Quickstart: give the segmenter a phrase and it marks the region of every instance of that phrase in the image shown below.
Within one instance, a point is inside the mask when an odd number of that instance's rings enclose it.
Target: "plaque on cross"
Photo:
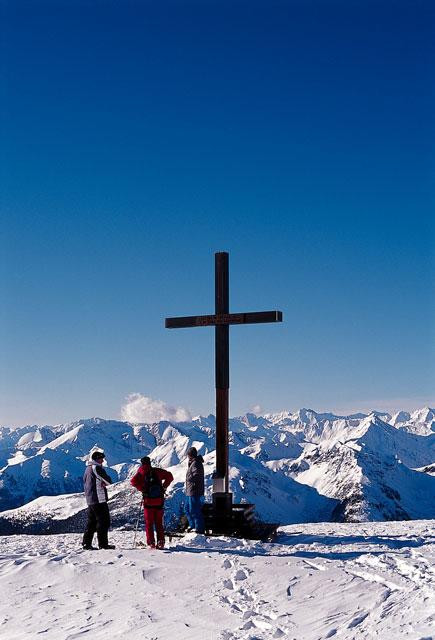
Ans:
[[[228,483],[228,461],[229,439],[228,435],[229,415],[229,328],[230,324],[244,324],[278,322],[282,322],[282,312],[277,310],[257,312],[229,313],[229,254],[225,252],[217,252],[215,256],[215,314],[181,317],[165,318],[165,328],[183,328],[203,326],[215,326],[215,332],[216,425],[216,470],[213,483],[213,500],[219,496],[223,498],[223,502],[230,508],[231,504],[231,496]]]

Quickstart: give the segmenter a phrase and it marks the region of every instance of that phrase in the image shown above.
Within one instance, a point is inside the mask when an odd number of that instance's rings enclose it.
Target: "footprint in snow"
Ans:
[[[266,620],[262,618],[253,618],[253,622],[256,627],[262,630],[267,631],[272,629],[272,624]]]
[[[223,562],[222,564],[222,568],[227,569],[228,569],[232,568],[233,564],[227,557]]]
[[[348,628],[353,628],[359,625],[367,618],[369,614],[367,613],[365,613],[355,618],[349,623]]]
[[[247,630],[255,628],[255,627],[254,623],[250,620],[245,623],[245,624],[240,627],[241,630]]]
[[[255,611],[249,609],[244,612],[242,618],[244,619],[248,619],[253,616],[255,615]]]
[[[248,578],[248,576],[247,572],[243,569],[238,569],[235,574],[234,577],[235,580],[239,581],[244,580]]]
[[[242,610],[241,611],[240,607],[236,604],[235,603],[231,605],[230,608],[231,613],[240,614]]]
[[[219,601],[224,604],[228,604],[231,605],[232,603],[231,599],[226,596],[219,596]]]
[[[257,614],[270,621],[274,621],[278,619],[279,616],[275,612],[270,610],[266,611],[259,606],[255,609],[257,610]]]
[[[59,554],[49,558],[49,562],[64,562],[66,557],[67,557],[67,554]]]
[[[19,566],[17,565],[27,564],[30,562],[27,558],[23,558],[21,559],[14,559],[12,563],[14,565]]]

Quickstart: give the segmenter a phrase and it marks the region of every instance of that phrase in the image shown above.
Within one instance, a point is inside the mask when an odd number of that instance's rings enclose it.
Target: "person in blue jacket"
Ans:
[[[115,545],[110,545],[108,541],[108,532],[110,525],[110,516],[108,502],[107,485],[112,483],[112,480],[102,466],[105,458],[104,452],[99,451],[95,451],[88,462],[83,478],[84,484],[84,491],[88,507],[87,512],[87,523],[82,542],[83,548],[87,550],[92,550],[97,548],[92,545],[95,532],[97,533],[98,545],[99,549],[114,549]]]
[[[188,467],[186,475],[185,489],[186,499],[186,513],[189,525],[189,530],[194,530],[198,533],[204,533],[204,519],[202,511],[202,506],[204,502],[204,477],[203,458],[198,453],[196,447],[192,447],[187,451],[188,461]]]

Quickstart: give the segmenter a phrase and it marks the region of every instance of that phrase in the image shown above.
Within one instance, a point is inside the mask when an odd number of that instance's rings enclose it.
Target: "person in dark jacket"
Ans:
[[[114,545],[109,545],[108,540],[108,532],[110,525],[110,517],[108,503],[107,485],[113,482],[102,466],[105,456],[104,452],[99,451],[95,451],[88,462],[83,478],[84,484],[84,491],[88,507],[87,512],[87,525],[83,537],[83,548],[88,550],[95,549],[92,544],[95,531],[97,534],[98,545],[100,549],[115,549]]]
[[[187,451],[188,459],[188,467],[186,475],[185,489],[186,497],[186,513],[188,520],[190,530],[194,529],[198,533],[204,533],[204,520],[202,512],[202,507],[204,500],[204,477],[203,458],[198,453],[196,447],[192,447]]]
[[[141,465],[139,469],[130,481],[132,485],[138,490],[142,492],[143,497],[144,515],[147,545],[151,548],[163,549],[165,544],[163,521],[164,493],[173,480],[173,476],[170,472],[160,468],[152,467],[150,457],[146,456],[141,459]],[[154,533],[155,526],[157,537],[157,547],[156,545]]]

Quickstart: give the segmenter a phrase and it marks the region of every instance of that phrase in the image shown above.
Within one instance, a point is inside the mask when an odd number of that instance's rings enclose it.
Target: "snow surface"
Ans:
[[[108,551],[82,551],[80,534],[29,536],[23,535],[0,537],[0,589],[9,596],[0,599],[0,637],[6,640],[72,640],[84,638],[120,640],[263,640],[274,638],[300,640],[347,639],[388,639],[433,640],[435,636],[435,521],[412,522],[299,524],[283,527],[275,544],[191,534],[173,540],[164,552],[133,547],[133,531],[113,531],[109,538],[118,548]]]

